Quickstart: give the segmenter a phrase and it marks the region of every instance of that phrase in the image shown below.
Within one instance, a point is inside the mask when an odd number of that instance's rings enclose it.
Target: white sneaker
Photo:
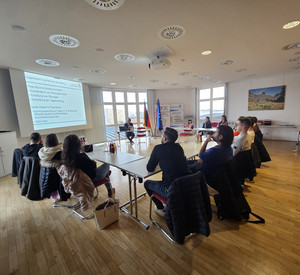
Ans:
[[[165,210],[163,209],[158,209],[156,205],[154,207],[154,212],[160,216],[163,217],[165,217]]]

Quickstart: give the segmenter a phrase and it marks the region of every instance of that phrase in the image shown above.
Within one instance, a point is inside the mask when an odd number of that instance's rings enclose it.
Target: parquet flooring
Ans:
[[[214,206],[213,220],[210,224],[212,234],[208,237],[196,236],[183,245],[171,244],[154,225],[147,231],[134,220],[121,212],[119,221],[100,231],[96,229],[94,220],[81,220],[66,208],[52,208],[52,200],[32,201],[20,195],[17,179],[7,176],[0,179],[0,274],[145,274],[300,274],[300,168],[300,155],[293,152],[295,142],[271,141],[264,141],[272,160],[257,170],[258,174],[253,183],[246,183],[245,195],[253,211],[266,219],[266,225],[260,225],[241,222],[221,221],[217,219]],[[118,169],[112,168],[111,180],[116,190],[116,195],[122,203],[128,200],[128,178],[123,176]],[[154,146],[138,145],[131,147],[123,142],[122,151],[148,155]],[[148,216],[149,206],[149,197],[139,199],[139,217],[150,224]],[[99,202],[105,199],[106,191],[104,185],[100,190]],[[197,150],[199,146],[192,143],[182,145]],[[139,183],[138,190],[139,194],[144,191],[143,185]],[[160,174],[153,177],[160,178]]]

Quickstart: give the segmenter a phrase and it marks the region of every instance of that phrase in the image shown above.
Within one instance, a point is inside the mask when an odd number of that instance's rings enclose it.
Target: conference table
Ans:
[[[130,216],[136,220],[141,224],[147,229],[149,229],[149,225],[139,219],[138,212],[138,204],[137,200],[141,197],[146,195],[146,191],[138,196],[137,193],[136,182],[142,183],[144,179],[153,175],[160,172],[161,170],[158,165],[153,172],[147,171],[146,166],[148,162],[149,158],[148,157],[132,154],[118,151],[117,153],[112,153],[103,151],[103,147],[101,150],[97,149],[87,154],[91,159],[106,163],[119,169],[122,171],[124,176],[128,174],[129,192],[129,201],[123,204],[119,207],[122,211]],[[130,211],[125,207],[130,204]],[[133,203],[135,203],[135,211],[133,211]],[[133,195],[132,192],[132,184],[133,186]]]

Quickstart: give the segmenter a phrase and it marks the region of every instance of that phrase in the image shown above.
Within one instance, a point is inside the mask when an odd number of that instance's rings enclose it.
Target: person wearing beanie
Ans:
[[[167,198],[167,192],[169,187],[173,181],[177,178],[184,176],[188,174],[188,170],[186,158],[183,150],[179,143],[175,143],[178,137],[178,133],[175,129],[167,127],[162,137],[162,144],[156,145],[153,150],[147,165],[147,170],[150,172],[154,171],[158,163],[162,171],[162,181],[157,181],[149,180],[145,181],[144,186],[150,198],[153,192],[155,192],[163,197]],[[154,209],[157,214],[164,217],[164,207],[161,201],[155,198],[153,198],[155,205]]]

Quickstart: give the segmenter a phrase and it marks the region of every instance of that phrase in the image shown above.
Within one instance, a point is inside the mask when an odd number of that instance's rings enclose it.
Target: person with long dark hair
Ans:
[[[101,181],[104,177],[108,177],[109,169],[109,165],[105,163],[98,167],[96,166],[96,162],[90,159],[86,154],[81,152],[81,143],[79,137],[76,135],[69,135],[64,139],[62,157],[62,164],[65,166],[68,173],[71,174],[73,173],[75,169],[81,169],[92,181],[94,183]],[[109,198],[112,196],[112,188],[110,183],[106,183],[105,185],[107,189]]]
[[[229,126],[228,125],[228,123],[226,115],[222,115],[221,120],[218,124],[218,126],[223,125]]]

